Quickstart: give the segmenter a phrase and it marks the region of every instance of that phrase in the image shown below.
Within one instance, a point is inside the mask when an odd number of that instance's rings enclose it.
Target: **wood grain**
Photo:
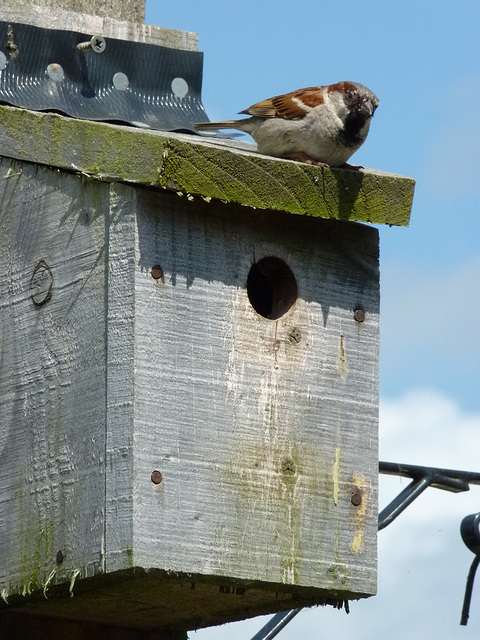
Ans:
[[[278,216],[272,226],[272,213],[223,211],[220,206],[186,204],[170,196],[161,207],[157,195],[138,192],[135,346],[136,360],[136,408],[135,503],[138,510],[134,564],[159,567],[158,559],[177,571],[234,575],[240,579],[297,585],[315,585],[335,592],[374,593],[376,582],[376,501],[378,397],[378,241],[376,229],[333,222]],[[297,280],[299,297],[290,311],[274,322],[254,312],[244,287],[252,262],[273,255],[288,263]],[[349,499],[356,486],[361,489],[364,516],[361,522]],[[150,266],[159,263],[164,275],[160,283],[152,282]],[[152,486],[149,473],[156,468],[164,475],[160,487]],[[353,314],[358,305],[366,311],[366,322],[356,323]],[[332,474],[338,456],[337,478]]]
[[[129,20],[133,22],[144,22],[145,16],[145,0],[45,0],[41,2],[33,0],[16,0],[13,2],[7,2],[4,0],[0,0],[0,8],[2,11],[2,20],[12,20],[11,16],[3,17],[4,10],[29,13],[35,5],[47,9],[50,14],[50,20],[58,19],[57,12],[62,11],[72,14],[89,14],[101,17],[107,17],[114,18],[118,20]],[[36,26],[42,26],[40,23]]]
[[[103,564],[105,469],[105,360],[104,227],[102,212],[108,201],[103,185],[39,166],[2,159],[0,165],[0,291],[1,325],[0,444],[0,592],[6,599],[13,590],[28,593],[58,580],[68,580],[77,569],[81,576],[94,575]],[[39,290],[34,275],[38,264],[47,265],[51,272],[51,296],[42,304],[42,296],[32,299]],[[63,563],[55,562],[59,550],[65,555]]]
[[[0,105],[0,142],[3,155],[85,173],[104,180],[113,180],[163,188],[187,197],[199,196],[208,200],[215,199],[254,208],[269,209],[307,216],[393,225],[408,225],[415,183],[412,179],[372,170],[354,171],[323,169],[296,162],[272,158],[256,154],[254,145],[190,135],[151,131],[71,119],[55,114],[37,113]]]
[[[1,20],[13,23],[18,22],[44,28],[74,31],[91,35],[97,34],[109,38],[114,38],[151,44],[192,51],[198,51],[198,37],[196,33],[144,24],[144,10],[145,2],[126,0],[119,2],[111,0],[91,1],[93,0],[48,0],[44,2],[32,2],[32,0],[0,0]]]
[[[0,338],[1,342],[0,439],[0,606],[38,614],[148,630],[166,626],[183,630],[295,607],[327,603],[341,606],[344,599],[366,597],[376,591],[379,271],[377,230],[363,225],[185,197],[160,187],[148,189],[116,180],[103,181],[79,173],[3,158],[0,164]],[[252,264],[269,255],[281,260],[293,271],[299,295],[290,309],[275,321],[262,316],[251,305],[246,285]],[[364,321],[355,321],[354,310],[363,309]],[[152,471],[161,472],[161,482],[152,483]],[[278,281],[276,295],[282,296],[282,280]]]

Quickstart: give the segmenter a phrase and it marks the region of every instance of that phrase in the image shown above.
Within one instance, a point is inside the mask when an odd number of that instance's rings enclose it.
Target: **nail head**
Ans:
[[[162,268],[158,265],[154,265],[151,270],[151,275],[153,279],[158,280],[162,277]]]
[[[361,504],[362,500],[362,496],[360,490],[356,490],[352,493],[351,498],[351,502],[353,506],[358,506]]]
[[[160,471],[156,470],[154,470],[151,474],[151,479],[152,483],[157,485],[161,483],[162,481],[162,475]]]
[[[114,74],[112,81],[114,88],[120,91],[124,91],[128,88],[129,84],[129,79],[127,75],[121,72],[118,72]]]
[[[356,308],[354,311],[354,318],[356,322],[363,323],[365,320],[365,313],[364,309],[360,308]]]
[[[47,73],[50,79],[56,82],[61,82],[64,78],[64,72],[63,68],[60,64],[52,63],[47,66]]]

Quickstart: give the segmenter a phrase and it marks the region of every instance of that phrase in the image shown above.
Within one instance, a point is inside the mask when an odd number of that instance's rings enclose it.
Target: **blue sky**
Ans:
[[[204,57],[203,102],[210,119],[228,119],[258,100],[305,86],[351,80],[367,85],[381,99],[366,143],[351,160],[357,164],[414,177],[417,183],[410,228],[381,228],[381,458],[480,471],[480,389],[478,363],[480,359],[480,129],[479,114],[480,60],[480,3],[476,0],[379,2],[270,1],[239,3],[179,0],[169,3],[146,1],[146,24],[197,32]],[[300,614],[279,636],[282,640],[332,637],[359,640],[383,637],[388,627],[390,640],[402,638],[448,640],[478,638],[480,631],[480,579],[475,593],[469,626],[458,627],[465,578],[473,555],[464,548],[457,530],[462,516],[480,509],[480,486],[461,496],[430,490],[397,521],[379,535],[379,596],[353,606],[351,616],[319,609]],[[249,638],[262,624],[256,620],[191,634],[198,640]],[[405,486],[402,481],[382,482],[382,501]]]

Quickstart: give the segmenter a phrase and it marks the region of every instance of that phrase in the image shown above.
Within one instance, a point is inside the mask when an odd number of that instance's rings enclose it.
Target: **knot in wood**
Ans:
[[[289,475],[294,475],[296,471],[296,467],[295,463],[291,458],[286,456],[282,460],[281,466],[282,472],[283,473]]]
[[[53,288],[53,275],[47,263],[42,259],[37,265],[34,270],[30,282],[30,295],[32,300],[36,306],[41,306],[51,299]]]

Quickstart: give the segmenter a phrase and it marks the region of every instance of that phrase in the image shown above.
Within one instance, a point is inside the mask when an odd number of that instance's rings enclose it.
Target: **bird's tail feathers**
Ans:
[[[199,130],[203,131],[225,129],[234,129],[238,127],[238,120],[225,120],[227,121],[213,122],[207,122],[195,123],[194,126]]]

